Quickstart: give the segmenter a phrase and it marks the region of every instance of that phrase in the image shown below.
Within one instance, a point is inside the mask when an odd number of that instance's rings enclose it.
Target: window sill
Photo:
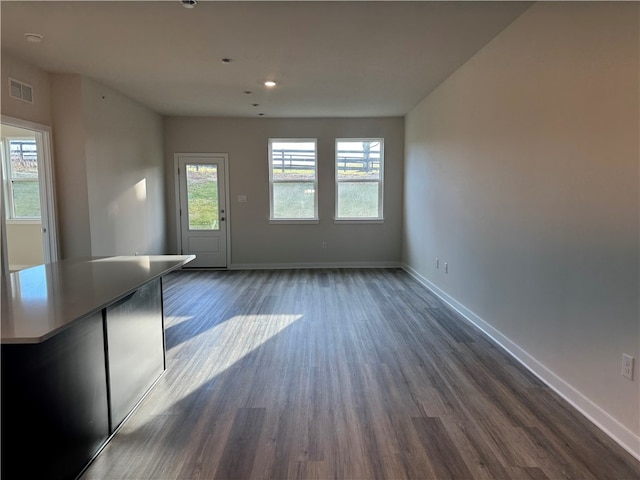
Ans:
[[[348,219],[334,219],[334,224],[384,224],[384,219],[365,218],[361,219],[352,218]]]
[[[270,219],[268,224],[319,224],[319,219]]]
[[[8,225],[12,224],[21,225],[41,225],[42,221],[39,219],[6,219],[6,224]]]

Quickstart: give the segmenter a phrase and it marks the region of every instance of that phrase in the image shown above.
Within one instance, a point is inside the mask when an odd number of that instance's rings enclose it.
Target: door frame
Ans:
[[[179,174],[179,167],[180,159],[207,157],[213,157],[222,158],[224,169],[224,175],[225,199],[226,245],[226,269],[229,269],[231,264],[231,227],[230,223],[231,219],[231,207],[229,187],[229,153],[214,153],[208,152],[206,153],[174,153],[174,185],[175,207],[175,217],[177,248],[176,254],[180,254],[182,250],[182,230],[180,212],[181,206]]]
[[[51,263],[59,260],[58,232],[56,214],[54,174],[53,165],[52,130],[49,126],[0,114],[0,123],[6,125],[34,131],[41,134],[41,145],[38,141],[42,154],[38,162],[40,194],[41,198],[41,218],[43,233],[42,237],[44,262]],[[2,192],[2,214],[0,218],[2,225],[0,233],[0,240],[1,246],[0,251],[3,274],[9,271],[6,238],[6,218],[4,210],[4,182]]]

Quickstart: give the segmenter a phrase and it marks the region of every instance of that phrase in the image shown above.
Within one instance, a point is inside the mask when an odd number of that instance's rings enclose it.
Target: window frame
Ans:
[[[269,186],[269,223],[278,224],[315,224],[319,223],[318,206],[318,142],[317,138],[277,138],[268,138],[268,164]],[[299,180],[273,179],[273,143],[314,143],[314,181],[308,180],[303,181]],[[313,183],[314,187],[314,210],[313,217],[299,217],[288,218],[274,217],[274,189],[273,187],[275,183]]]
[[[385,163],[384,138],[380,137],[359,137],[357,138],[335,138],[335,145],[334,171],[335,185],[335,196],[334,223],[384,223],[384,165]],[[358,179],[339,180],[338,158],[339,150],[338,146],[339,142],[380,142],[380,171],[378,180]],[[376,183],[379,185],[378,192],[378,216],[374,217],[339,217],[339,183],[347,183]]]

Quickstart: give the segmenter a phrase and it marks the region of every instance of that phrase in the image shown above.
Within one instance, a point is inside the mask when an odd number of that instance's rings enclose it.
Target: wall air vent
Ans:
[[[12,78],[9,78],[9,91],[10,97],[18,99],[29,103],[33,103],[33,87],[30,85]]]

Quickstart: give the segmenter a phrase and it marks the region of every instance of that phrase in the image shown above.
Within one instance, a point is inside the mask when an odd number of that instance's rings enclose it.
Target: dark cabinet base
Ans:
[[[1,345],[2,426],[1,451],[2,479],[73,479],[108,438],[109,432],[103,325],[102,313],[98,312],[43,343],[30,345]]]
[[[75,479],[81,474],[119,426],[165,369],[161,278],[155,278],[125,298],[80,321],[44,342],[33,344],[3,344],[1,348],[1,479],[56,480]]]
[[[116,429],[126,417],[153,383],[164,370],[164,350],[161,289],[160,279],[156,279],[138,289],[134,294],[106,308],[106,332],[107,338],[111,425],[112,430]]]

